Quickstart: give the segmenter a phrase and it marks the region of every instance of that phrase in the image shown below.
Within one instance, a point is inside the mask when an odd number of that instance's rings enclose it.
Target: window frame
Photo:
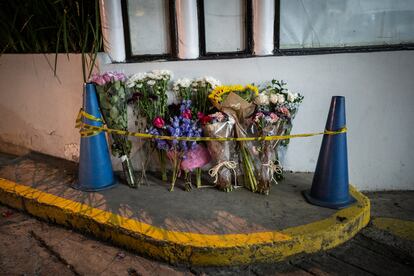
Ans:
[[[414,43],[402,43],[398,44],[358,46],[307,48],[294,48],[280,49],[280,0],[275,0],[274,31],[274,45],[273,56],[289,56],[312,55],[347,53],[359,53],[389,51],[414,50]],[[196,60],[232,59],[237,58],[243,58],[264,57],[253,55],[253,48],[254,44],[253,35],[252,0],[245,0],[246,10],[245,28],[246,36],[246,49],[242,51],[228,52],[206,52],[205,26],[204,9],[204,0],[197,0],[197,9],[199,37],[199,56]],[[170,42],[171,52],[168,54],[158,54],[132,55],[131,44],[127,0],[121,0],[124,35],[125,51],[126,56],[125,63],[144,62],[158,60],[171,61],[186,60],[178,58],[178,45],[177,22],[177,17],[175,9],[175,0],[169,0],[169,21]],[[268,57],[273,55],[265,55]]]
[[[252,0],[243,0],[245,3],[246,14],[245,15],[245,24],[244,28],[246,37],[245,38],[245,49],[241,51],[223,52],[207,52],[206,49],[205,25],[204,4],[204,0],[197,0],[198,23],[199,31],[199,59],[223,59],[230,58],[249,57],[253,57],[253,32],[252,9]]]
[[[292,48],[280,49],[280,0],[275,0],[275,8],[274,31],[274,48],[273,52],[275,56],[284,56],[313,55],[327,54],[346,53],[364,53],[368,52],[391,51],[410,50],[414,50],[414,43],[386,44],[363,46],[328,47],[308,48]]]
[[[171,49],[169,54],[153,54],[135,55],[132,53],[132,49],[130,33],[130,29],[128,11],[128,5],[127,0],[121,0],[122,13],[125,45],[126,62],[141,62],[157,60],[178,60],[177,56],[178,52],[177,29],[177,24],[175,8],[175,0],[168,0],[169,24],[169,41]]]

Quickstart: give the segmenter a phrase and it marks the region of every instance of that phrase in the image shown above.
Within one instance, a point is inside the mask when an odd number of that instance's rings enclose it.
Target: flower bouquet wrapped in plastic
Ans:
[[[258,94],[258,87],[251,85],[244,86],[240,85],[233,85],[231,86],[219,86],[214,89],[209,96],[210,99],[215,107],[233,119],[235,123],[235,129],[234,131],[235,137],[242,138],[248,136],[246,127],[245,126],[245,120],[251,116],[254,111],[256,106],[253,102],[254,97]],[[248,141],[239,141],[237,144],[240,155],[244,180],[244,186],[253,192],[257,192],[257,180],[255,174],[256,169],[251,154],[252,142]]]
[[[279,163],[277,153],[277,147],[281,140],[277,139],[268,141],[264,140],[255,142],[253,149],[255,153],[253,154],[258,170],[258,183],[257,192],[264,194],[269,194],[272,182],[277,184],[277,175],[282,174],[282,169]],[[278,136],[282,134],[284,130],[284,121],[276,113],[270,112],[269,113],[257,112],[252,119],[252,123],[250,127],[250,133],[256,136],[262,137],[267,136]]]
[[[121,73],[111,72],[107,72],[102,75],[94,74],[91,81],[96,84],[100,107],[105,123],[109,128],[121,130],[127,130],[128,126],[127,109],[127,100],[128,96],[125,87],[126,76]],[[112,141],[111,146],[111,151],[113,155],[121,158],[123,170],[128,185],[135,188],[137,185],[132,164],[130,160],[131,147],[131,143],[128,139],[128,137],[116,134],[111,134]]]
[[[234,143],[231,141],[208,141],[207,146],[211,156],[215,163],[214,167],[209,172],[210,176],[215,178],[214,182],[216,187],[221,190],[228,192],[233,190],[232,179],[232,173],[234,176],[235,187],[237,184],[237,178],[236,171],[237,163],[231,159],[234,149]],[[205,116],[201,119],[203,126],[203,132],[208,137],[221,138],[234,137],[234,128],[235,122],[233,118],[221,112],[217,112],[213,114]]]
[[[303,96],[297,93],[290,92],[286,87],[286,83],[282,81],[273,80],[264,87],[254,100],[257,106],[257,111],[255,115],[252,119],[251,133],[256,136],[272,136],[289,135],[292,128],[292,121],[298,109],[299,105],[303,101]],[[261,141],[256,143],[255,149],[261,164],[259,176],[259,186],[258,191],[265,194],[269,193],[271,182],[277,183],[277,180],[283,179],[283,169],[280,163],[278,152],[279,145],[288,145],[289,139],[282,140]]]

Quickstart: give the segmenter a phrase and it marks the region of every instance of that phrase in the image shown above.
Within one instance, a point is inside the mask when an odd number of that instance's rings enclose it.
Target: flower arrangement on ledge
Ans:
[[[205,77],[194,79],[182,78],[172,82],[172,72],[165,70],[154,70],[147,73],[139,73],[126,78],[124,74],[110,72],[94,76],[93,81],[97,84],[101,107],[108,127],[127,130],[127,117],[126,108],[127,104],[132,105],[136,119],[145,122],[145,127],[128,131],[145,132],[155,136],[233,138],[288,135],[293,127],[292,122],[304,97],[300,94],[289,91],[284,81],[273,80],[260,86],[252,84],[221,85],[219,81],[211,77]],[[215,140],[199,141],[190,141],[158,138],[149,140],[146,156],[150,157],[153,151],[157,152],[160,165],[161,179],[166,182],[170,179],[170,191],[173,191],[180,176],[184,181],[184,189],[189,192],[192,188],[215,187],[228,193],[236,187],[244,187],[254,192],[269,194],[271,185],[283,178],[283,171],[278,155],[278,146],[288,146],[288,140],[279,140],[219,141]],[[129,155],[131,150],[130,141],[125,137],[114,137],[112,152],[120,157]],[[214,185],[202,185],[203,170],[207,171]],[[166,161],[170,161],[171,170],[169,171]],[[145,174],[145,166],[140,173]],[[193,185],[193,175],[195,175],[195,185]]]

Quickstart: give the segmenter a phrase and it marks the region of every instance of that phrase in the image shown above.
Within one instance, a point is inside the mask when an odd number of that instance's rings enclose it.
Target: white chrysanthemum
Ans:
[[[208,76],[207,75],[204,79],[206,83],[209,83],[213,89],[217,86],[221,85],[220,81],[212,77]]]
[[[174,86],[178,86],[184,88],[188,88],[191,84],[191,80],[187,78],[182,78],[184,79],[179,79],[175,82]]]
[[[148,73],[147,74],[147,78],[152,79],[156,79],[156,75],[154,73],[150,72]]]
[[[172,78],[173,76],[172,72],[168,70],[159,70],[159,74],[161,75],[164,80],[167,80]]]
[[[130,87],[134,87],[136,83],[144,80],[147,76],[147,74],[145,73],[138,73],[129,77],[126,83],[127,87],[132,88]]]
[[[166,92],[167,98],[167,104],[168,106],[174,104],[179,104],[180,101],[179,100],[176,93],[172,91],[168,91]]]
[[[157,81],[150,79],[152,80],[147,81],[147,84],[151,86],[153,86],[156,82]]]
[[[264,93],[260,93],[255,99],[255,103],[258,105],[263,106],[269,105],[269,96]]]

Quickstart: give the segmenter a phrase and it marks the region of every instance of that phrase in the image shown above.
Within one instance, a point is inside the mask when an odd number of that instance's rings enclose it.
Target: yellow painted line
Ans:
[[[24,197],[28,199],[32,199],[44,204],[52,205],[61,208],[63,211],[76,213],[93,218],[97,223],[105,224],[113,222],[117,222],[118,226],[130,231],[142,234],[156,240],[163,241],[167,240],[174,243],[178,243],[198,247],[228,247],[243,246],[271,242],[285,241],[291,239],[288,235],[277,232],[263,232],[248,234],[237,234],[211,235],[186,232],[169,231],[146,223],[124,217],[74,201],[41,191],[24,185],[20,185],[10,181],[0,178],[0,187],[4,190]]]
[[[359,230],[368,224],[370,216],[370,204],[368,199],[351,187],[350,192],[357,199],[357,203],[336,213],[328,218],[305,225],[285,229],[280,231],[239,234],[214,235],[173,231],[166,230],[146,223],[124,217],[77,202],[22,185],[0,178],[0,202],[15,208],[23,210],[35,216],[93,234],[98,237],[105,239],[147,255],[173,263],[190,263],[194,265],[224,265],[245,264],[255,262],[263,262],[278,261],[292,255],[305,252],[309,253],[334,247],[353,237]]]
[[[374,218],[372,222],[375,227],[379,229],[384,230],[390,233],[399,237],[407,240],[414,241],[414,221],[404,220],[392,218],[378,217],[379,218]]]

